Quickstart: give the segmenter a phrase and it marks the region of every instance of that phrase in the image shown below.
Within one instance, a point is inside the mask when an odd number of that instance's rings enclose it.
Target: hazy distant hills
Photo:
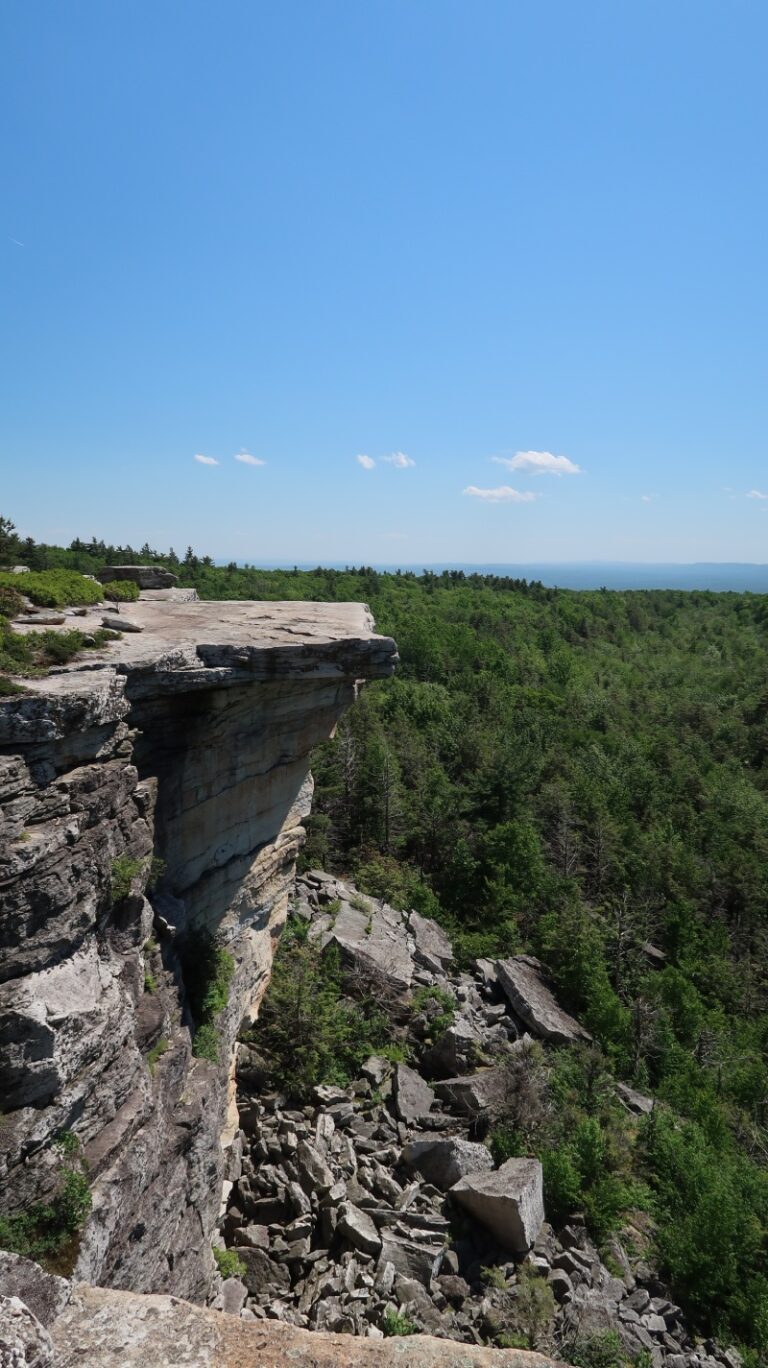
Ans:
[[[420,574],[424,569],[437,573],[447,570],[460,570],[467,574],[494,575],[540,581],[546,585],[572,589],[665,589],[702,590],[768,593],[768,564],[704,562],[686,564],[622,562],[582,562],[509,564],[433,563],[426,566],[420,564],[386,564],[373,562],[375,568],[385,571],[410,570]],[[269,562],[262,568],[286,568],[287,562]],[[298,568],[306,569],[314,568],[314,564],[299,563]],[[332,568],[345,569],[341,562],[333,562]]]

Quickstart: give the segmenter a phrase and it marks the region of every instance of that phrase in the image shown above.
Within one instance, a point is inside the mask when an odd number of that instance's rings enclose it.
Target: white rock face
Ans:
[[[537,1160],[529,1158],[511,1158],[493,1173],[485,1171],[467,1174],[451,1188],[451,1194],[468,1212],[489,1229],[503,1246],[514,1253],[524,1253],[533,1246],[544,1220],[544,1214],[541,1164]]]

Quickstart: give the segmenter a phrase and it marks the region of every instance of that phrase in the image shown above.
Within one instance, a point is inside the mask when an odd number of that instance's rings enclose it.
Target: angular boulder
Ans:
[[[475,1116],[482,1111],[502,1105],[509,1091],[509,1078],[506,1070],[501,1066],[495,1066],[470,1074],[444,1080],[435,1084],[435,1090],[440,1098],[467,1116]]]
[[[435,1100],[435,1093],[416,1071],[403,1064],[397,1064],[394,1074],[394,1100],[396,1113],[400,1120],[408,1124],[417,1124],[427,1117]]]
[[[337,1231],[345,1237],[348,1242],[365,1254],[378,1255],[381,1249],[381,1238],[373,1222],[368,1214],[350,1202],[345,1202],[340,1206],[337,1227]]]
[[[446,934],[434,920],[422,917],[419,913],[412,911],[407,921],[414,940],[414,956],[418,965],[435,973],[443,973],[453,960],[452,945]]]
[[[546,983],[540,963],[532,957],[523,955],[495,962],[495,970],[498,984],[502,988],[514,1011],[535,1035],[556,1043],[572,1043],[580,1040],[589,1041],[593,1038],[579,1023],[559,1006],[551,989]]]
[[[538,1160],[530,1158],[514,1158],[507,1161],[495,1172],[482,1171],[465,1175],[450,1190],[450,1194],[465,1210],[494,1235],[500,1245],[514,1253],[524,1254],[533,1246],[544,1220],[542,1169]]]
[[[494,1167],[493,1159],[486,1146],[457,1137],[448,1137],[432,1140],[421,1140],[407,1143],[402,1152],[402,1160],[409,1167],[416,1170],[425,1180],[443,1191],[448,1191],[464,1176],[471,1173],[490,1172]]]
[[[162,589],[174,587],[178,582],[178,577],[161,566],[143,565],[124,565],[122,566],[106,566],[98,572],[97,577],[102,584],[117,581],[131,581],[138,584],[140,589]]]

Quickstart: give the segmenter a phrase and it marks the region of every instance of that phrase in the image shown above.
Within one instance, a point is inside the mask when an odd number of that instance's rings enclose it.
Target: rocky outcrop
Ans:
[[[106,566],[98,573],[97,578],[104,584],[116,581],[130,581],[138,584],[141,589],[156,590],[171,588],[178,584],[178,576],[160,566],[144,565],[121,565],[119,566]]]
[[[230,1155],[222,1149],[237,1130],[227,1066],[240,1020],[256,1011],[270,970],[273,947],[282,925],[311,796],[309,752],[330,734],[361,680],[389,675],[396,658],[392,641],[375,635],[369,613],[360,605],[136,602],[129,613],[143,631],[89,652],[87,659],[28,683],[28,692],[0,701],[0,1085],[4,1113],[0,1136],[0,1180],[4,1213],[46,1198],[55,1187],[60,1164],[51,1141],[63,1132],[77,1136],[89,1167],[94,1205],[77,1253],[77,1275],[90,1281],[201,1298],[207,1294],[211,1270],[210,1242]],[[228,983],[207,1039],[207,1058],[193,1055],[194,983],[212,943],[226,954]],[[97,609],[77,622],[84,632],[97,624]]]
[[[514,1253],[524,1254],[533,1246],[544,1220],[542,1169],[538,1160],[530,1158],[511,1158],[493,1173],[483,1170],[466,1173],[451,1189],[452,1198],[494,1234],[500,1245]]]
[[[362,1341],[335,1334],[316,1335],[275,1321],[255,1323],[200,1308],[174,1297],[144,1295],[68,1283],[66,1299],[49,1314],[36,1313],[18,1297],[0,1298],[0,1361],[4,1368],[29,1368],[165,1368],[186,1364],[186,1368],[338,1368],[359,1364],[372,1368],[551,1368],[554,1361],[539,1354],[521,1351],[463,1347],[460,1356],[452,1343],[420,1335],[385,1340],[381,1332]],[[34,1277],[34,1264],[24,1266]]]

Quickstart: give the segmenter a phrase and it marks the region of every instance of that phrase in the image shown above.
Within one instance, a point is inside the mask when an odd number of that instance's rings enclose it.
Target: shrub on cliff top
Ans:
[[[108,582],[103,585],[103,594],[106,599],[115,602],[133,602],[138,600],[140,592],[139,586],[136,582],[129,580],[117,580]]]
[[[23,592],[35,605],[43,607],[57,607],[87,605],[99,603],[103,598],[103,587],[94,580],[73,571],[61,569],[30,571],[23,576]],[[20,576],[4,573],[0,577],[0,586],[13,589],[18,593],[20,589]]]

